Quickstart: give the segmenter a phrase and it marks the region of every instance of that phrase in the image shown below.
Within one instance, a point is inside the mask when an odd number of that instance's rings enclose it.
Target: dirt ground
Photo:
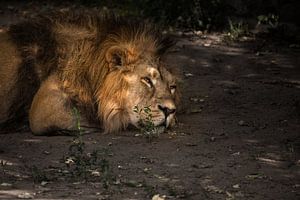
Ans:
[[[300,54],[298,46],[287,44],[277,44],[244,38],[245,41],[229,45],[223,42],[221,34],[199,34],[197,35],[181,35],[176,47],[170,54],[169,61],[179,67],[182,77],[182,109],[178,116],[179,123],[176,127],[150,141],[139,135],[139,131],[125,131],[118,134],[105,135],[99,132],[82,136],[82,140],[85,144],[84,152],[80,154],[82,160],[92,158],[93,150],[99,150],[98,160],[101,166],[90,166],[91,162],[85,162],[85,169],[76,169],[77,163],[66,163],[74,137],[69,136],[41,137],[34,136],[28,131],[0,134],[0,199],[153,199],[192,199],[196,200],[209,199],[281,199],[292,200],[300,199]],[[3,3],[0,12],[0,25],[4,26],[18,20],[23,7],[17,8]],[[83,175],[78,173],[86,169],[90,171]]]

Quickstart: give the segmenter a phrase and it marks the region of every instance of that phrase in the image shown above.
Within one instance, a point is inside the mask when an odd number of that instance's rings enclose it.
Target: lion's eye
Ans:
[[[176,90],[176,85],[172,85],[168,88],[170,88],[172,94],[174,94]]]
[[[144,77],[141,79],[142,81],[143,82],[149,87],[152,88],[153,86],[153,84],[150,78],[146,77]]]

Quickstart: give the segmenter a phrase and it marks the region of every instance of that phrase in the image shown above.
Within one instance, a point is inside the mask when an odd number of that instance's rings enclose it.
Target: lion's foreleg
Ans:
[[[85,119],[78,115],[78,113],[74,112],[75,109],[69,99],[68,95],[61,89],[59,80],[55,76],[51,76],[45,81],[42,84],[38,91],[34,97],[29,113],[29,117],[30,127],[34,135],[75,135],[80,131],[82,133],[90,132],[94,130],[93,128],[83,128],[87,124]]]

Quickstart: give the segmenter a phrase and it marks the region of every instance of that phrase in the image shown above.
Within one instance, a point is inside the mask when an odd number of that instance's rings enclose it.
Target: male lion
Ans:
[[[7,32],[0,32],[0,123],[3,127],[28,113],[30,127],[33,133],[37,135],[51,134],[61,130],[76,130],[77,116],[73,111],[76,107],[80,112],[81,124],[91,125],[96,122],[102,126],[106,132],[114,132],[125,128],[130,124],[138,127],[147,114],[140,114],[134,111],[135,107],[141,108],[149,107],[154,125],[168,127],[174,123],[178,93],[176,89],[176,78],[170,71],[163,61],[163,57],[172,44],[169,38],[160,34],[153,26],[146,23],[131,21],[112,16],[102,16],[98,14],[84,12],[78,13],[69,12],[65,13],[54,13],[38,17],[11,26]]]

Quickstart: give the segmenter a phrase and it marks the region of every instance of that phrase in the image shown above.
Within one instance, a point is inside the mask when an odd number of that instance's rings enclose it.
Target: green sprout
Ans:
[[[94,150],[90,153],[86,152],[86,147],[82,137],[83,134],[80,122],[80,112],[75,108],[73,108],[73,112],[76,118],[76,131],[77,133],[70,146],[69,147],[69,151],[68,155],[63,158],[63,161],[66,166],[72,177],[80,178],[84,178],[85,181],[92,177],[97,177],[99,176],[102,182],[105,189],[109,189],[108,188],[113,179],[110,164],[107,158],[108,154],[108,149]]]
[[[248,24],[247,24],[242,21],[238,22],[234,22],[230,19],[228,19],[229,29],[227,33],[227,34],[224,39],[226,39],[228,41],[236,41],[240,39],[241,37],[249,35],[249,33]]]
[[[151,106],[147,106],[140,108],[137,106],[135,106],[133,110],[133,111],[139,115],[139,119],[140,118],[138,123],[140,131],[142,134],[144,136],[149,139],[150,142],[153,138],[154,138],[159,136],[160,132],[158,128],[155,125],[153,121],[152,111],[150,107]]]

